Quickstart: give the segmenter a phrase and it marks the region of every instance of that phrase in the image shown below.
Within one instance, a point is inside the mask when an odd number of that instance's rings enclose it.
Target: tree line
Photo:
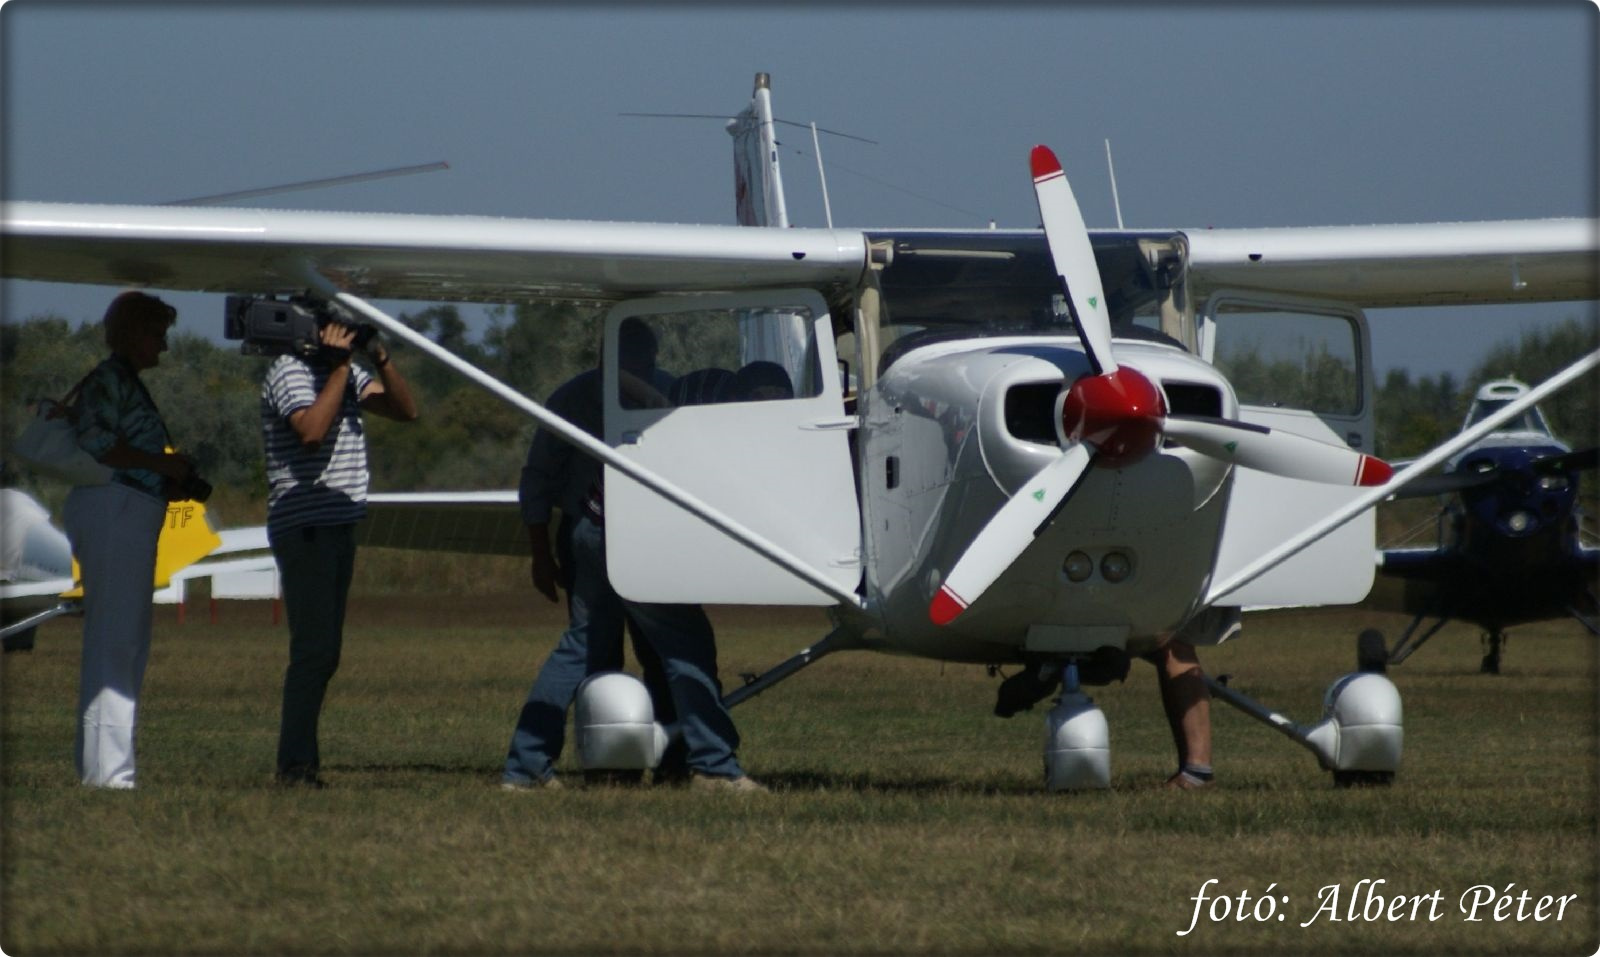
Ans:
[[[374,491],[505,488],[515,485],[535,425],[528,417],[407,344],[385,338],[419,402],[421,421],[403,426],[375,417],[366,418]],[[201,335],[174,331],[159,366],[142,374],[180,450],[195,458],[198,469],[230,504],[229,516],[235,523],[264,521],[265,482],[259,387],[271,358],[241,355],[237,343],[217,343]],[[456,306],[436,306],[397,316],[407,325],[527,395],[544,397],[568,377],[598,363],[601,306],[561,303],[494,309],[483,335],[473,339]],[[45,315],[0,325],[0,450],[6,452],[31,416],[31,405],[40,398],[60,398],[109,353],[99,323],[74,324],[57,315]],[[55,512],[64,500],[66,489],[13,463],[8,454],[0,462],[0,484],[29,491]]]
[[[475,489],[514,487],[535,424],[526,416],[412,347],[389,343],[416,395],[423,418],[403,427],[375,417],[368,418],[374,490]],[[269,359],[239,354],[238,347],[188,333],[174,333],[159,367],[144,374],[178,445],[197,460],[199,471],[249,513],[234,520],[259,521],[264,513],[265,481],[260,432],[259,387]],[[1485,380],[1510,376],[1535,384],[1596,346],[1596,328],[1575,318],[1494,346],[1463,380],[1447,373],[1414,377],[1404,369],[1391,370],[1376,383],[1377,455],[1391,459],[1415,457],[1457,432],[1477,387]],[[603,306],[557,302],[491,309],[489,326],[475,339],[455,306],[441,305],[398,316],[407,325],[525,394],[542,399],[569,376],[597,364]],[[40,397],[60,397],[107,354],[100,325],[46,315],[0,325],[0,408],[5,411],[0,433],[6,451],[29,417],[29,404]],[[1596,442],[1600,379],[1592,376],[1542,405],[1553,429],[1576,448]],[[0,464],[0,484],[30,491],[52,508],[58,508],[66,490],[15,466],[8,458]]]

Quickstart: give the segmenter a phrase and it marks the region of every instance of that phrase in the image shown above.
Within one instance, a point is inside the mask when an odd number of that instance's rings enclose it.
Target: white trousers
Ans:
[[[84,786],[126,789],[135,787],[134,733],[137,704],[151,645],[152,597],[157,543],[166,515],[165,502],[117,483],[104,485],[74,488],[67,498],[64,514],[66,530],[80,568],[84,589],[84,622],[78,710],[80,721],[76,744],[76,767]]]

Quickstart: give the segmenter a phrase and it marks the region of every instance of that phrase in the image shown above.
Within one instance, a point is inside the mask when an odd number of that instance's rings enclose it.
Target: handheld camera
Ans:
[[[309,359],[321,350],[320,331],[327,324],[337,322],[356,330],[352,349],[361,351],[377,332],[375,325],[360,321],[335,305],[306,297],[277,298],[252,296],[228,296],[225,303],[224,338],[240,341],[242,354],[268,356],[293,355]]]

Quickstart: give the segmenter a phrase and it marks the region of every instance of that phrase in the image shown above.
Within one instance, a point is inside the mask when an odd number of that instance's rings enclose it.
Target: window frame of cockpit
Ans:
[[[1547,420],[1537,406],[1530,406],[1519,415],[1502,424],[1496,431],[1502,433],[1517,433],[1554,435]],[[1521,396],[1512,396],[1505,398],[1475,399],[1470,405],[1462,426],[1462,432],[1473,427]],[[1517,426],[1530,422],[1533,428],[1521,428]]]
[[[1299,409],[1320,419],[1351,447],[1371,453],[1375,449],[1376,433],[1374,402],[1376,388],[1369,326],[1364,311],[1356,305],[1338,301],[1247,290],[1221,289],[1210,294],[1200,312],[1199,323],[1203,360],[1215,365],[1219,314],[1229,307],[1260,314],[1281,313],[1315,317],[1347,324],[1351,333],[1351,360],[1355,377],[1354,405],[1344,409],[1317,409],[1293,404],[1287,397],[1276,397],[1264,403],[1246,395],[1239,396],[1240,405],[1263,409]]]
[[[854,343],[840,343],[840,355],[856,352],[858,386],[866,390],[898,357],[920,346],[952,339],[1026,335],[1077,337],[1076,328],[1050,308],[1050,298],[1061,293],[1042,231],[951,232],[909,231],[868,233],[873,265],[856,295]],[[1187,285],[1187,240],[1181,233],[1120,231],[1090,233],[1102,274],[1110,267],[1121,280],[1105,293],[1108,307],[1114,312],[1113,338],[1159,339],[1195,354],[1198,350],[1198,333]],[[985,263],[1012,263],[1029,273],[1025,276],[977,276],[940,285],[914,286],[915,278],[897,292],[892,271],[907,264],[907,256],[960,262],[977,274]],[[967,299],[939,324],[898,320],[895,305],[947,291]],[[1018,315],[1001,322],[974,313],[988,302],[975,295],[987,288],[1005,291],[1025,302],[1029,318]],[[1123,334],[1130,323],[1149,331]]]

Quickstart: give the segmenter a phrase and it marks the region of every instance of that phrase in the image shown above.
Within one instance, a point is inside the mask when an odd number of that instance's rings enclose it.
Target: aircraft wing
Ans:
[[[0,602],[10,603],[27,599],[45,597],[56,598],[75,587],[75,582],[71,577],[32,581],[0,582]]]
[[[1186,231],[1190,249],[1190,281],[1199,300],[1220,289],[1285,294],[1343,301],[1369,307],[1588,300],[1600,297],[1600,223],[1592,219],[1553,219],[1449,224],[1196,230]]]
[[[11,638],[55,617],[76,612],[81,605],[77,600],[63,597],[63,593],[73,588],[75,583],[70,577],[30,581],[0,582],[0,639],[5,639],[9,651]]]
[[[866,265],[866,242],[860,233],[817,229],[760,230],[733,226],[640,224],[425,215],[340,213],[198,207],[124,206],[6,202],[0,224],[0,268],[5,278],[236,293],[269,293],[305,290],[305,268],[311,266],[349,292],[369,298],[473,302],[510,302],[536,298],[616,300],[644,294],[753,288],[853,286]]]
[[[217,533],[221,543],[209,553],[209,557],[214,557],[242,552],[266,551],[270,546],[265,525],[222,529]]]
[[[367,298],[506,303],[541,298],[618,300],[645,294],[781,287],[844,288],[854,285],[867,265],[867,238],[861,231],[516,219],[468,216],[349,213],[203,207],[129,206],[7,202],[0,220],[0,268],[6,278],[238,293],[303,291],[309,265],[347,291]],[[1368,307],[1599,299],[1600,228],[1594,220],[1554,219],[1454,224],[1184,230],[1190,246],[1190,276],[1198,297],[1222,288],[1351,301]]]
[[[240,558],[202,561],[188,567],[173,576],[174,581],[198,578],[209,578],[258,572],[276,572],[276,560],[271,554]]]
[[[401,493],[380,493],[368,495],[366,520],[357,528],[357,540],[361,545],[450,552],[527,557],[529,553],[526,529],[521,518],[515,489],[503,491]]]
[[[1429,547],[1386,549],[1378,553],[1379,571],[1384,575],[1399,579],[1438,582],[1459,575],[1464,565],[1464,559],[1456,552]]]

